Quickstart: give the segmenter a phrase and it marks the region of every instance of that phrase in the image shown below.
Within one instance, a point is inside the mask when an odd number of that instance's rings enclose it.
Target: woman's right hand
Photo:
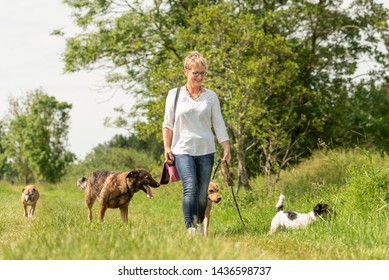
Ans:
[[[164,145],[164,154],[165,162],[167,162],[169,164],[173,164],[174,160],[174,158],[171,148],[172,130],[168,128],[163,128],[162,132]]]
[[[174,157],[172,151],[169,149],[165,149],[164,155],[165,159],[165,163],[166,162],[169,164],[173,164],[174,160]]]

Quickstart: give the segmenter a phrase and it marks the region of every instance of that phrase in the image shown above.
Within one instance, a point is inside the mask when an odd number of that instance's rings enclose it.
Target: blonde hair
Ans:
[[[205,59],[198,51],[191,51],[187,56],[184,61],[184,68],[190,70],[193,65],[201,65],[205,67],[206,70],[208,66]]]

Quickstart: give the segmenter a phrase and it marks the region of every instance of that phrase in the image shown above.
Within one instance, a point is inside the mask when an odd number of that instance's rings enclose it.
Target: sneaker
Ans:
[[[204,235],[204,231],[203,224],[197,224],[196,228],[196,232],[197,234],[202,236]]]
[[[187,231],[188,235],[195,235],[196,233],[196,228],[194,227],[191,227],[187,228]]]

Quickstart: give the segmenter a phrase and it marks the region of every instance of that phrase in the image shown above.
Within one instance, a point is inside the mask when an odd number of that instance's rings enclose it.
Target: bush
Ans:
[[[84,160],[72,166],[71,167],[66,178],[73,181],[82,176],[86,176],[93,171],[98,170],[128,171],[134,169],[144,169],[150,171],[156,169],[156,161],[144,151],[131,148],[108,147],[103,145],[99,145],[90,153],[86,156]]]
[[[389,162],[386,158],[384,167],[377,166],[372,163],[368,163],[361,166],[351,166],[348,176],[349,179],[342,192],[341,197],[344,202],[344,208],[351,210],[355,213],[363,214],[364,213],[375,213],[379,212],[387,206],[389,202],[389,173],[388,166]]]

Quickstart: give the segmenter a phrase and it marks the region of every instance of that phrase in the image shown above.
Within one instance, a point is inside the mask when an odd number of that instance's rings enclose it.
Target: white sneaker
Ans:
[[[204,235],[204,231],[203,224],[198,224],[196,227],[196,232],[197,234],[202,236]]]
[[[195,235],[196,233],[196,228],[194,227],[191,227],[187,228],[187,231],[188,235]]]

